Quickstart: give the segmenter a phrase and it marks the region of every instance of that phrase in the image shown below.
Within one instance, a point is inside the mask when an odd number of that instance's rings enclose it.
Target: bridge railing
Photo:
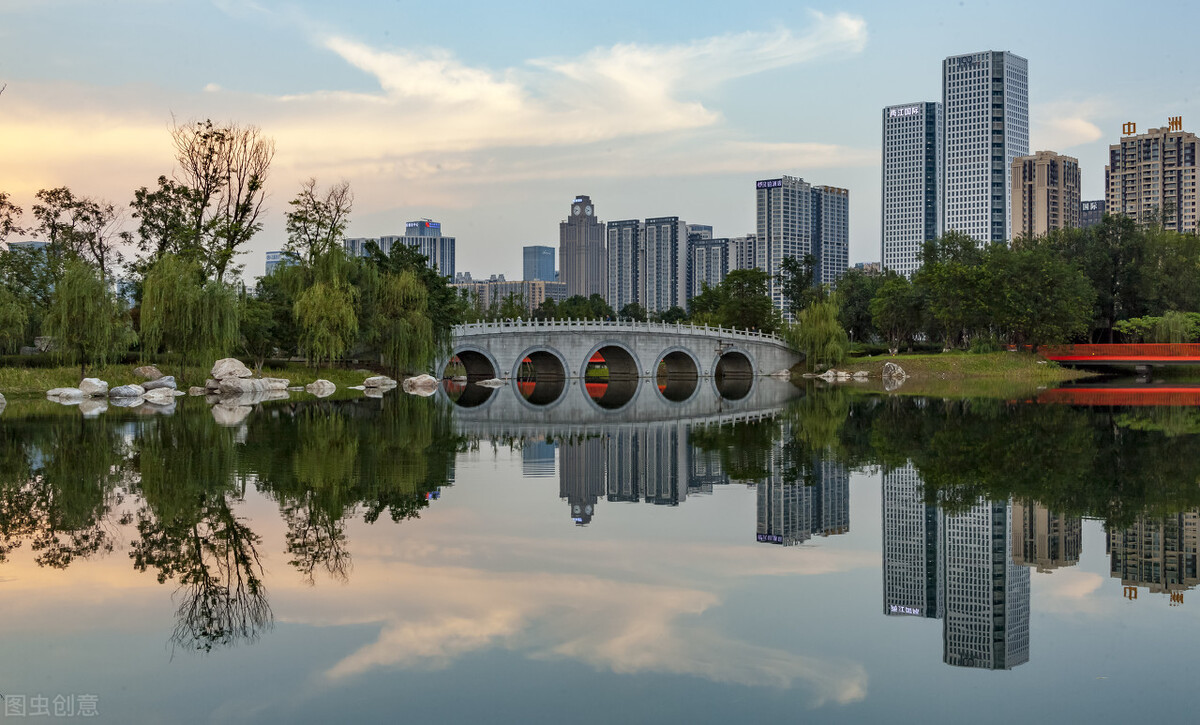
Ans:
[[[1038,351],[1042,356],[1048,359],[1070,358],[1074,359],[1095,358],[1124,359],[1151,358],[1200,358],[1200,344],[1192,343],[1145,343],[1141,344],[1089,344],[1042,346]]]
[[[759,331],[718,326],[655,322],[643,322],[627,319],[605,321],[572,319],[566,320],[524,320],[519,319],[472,323],[455,326],[452,333],[454,337],[461,337],[509,332],[611,332],[616,331],[667,334],[688,334],[784,344],[783,340],[776,335]]]

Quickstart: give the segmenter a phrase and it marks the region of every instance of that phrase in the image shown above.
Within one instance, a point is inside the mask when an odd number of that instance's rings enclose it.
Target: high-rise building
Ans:
[[[944,209],[942,224],[945,231],[960,231],[981,242],[1003,242],[1011,238],[1010,230],[1012,189],[1010,172],[1014,158],[1029,155],[1028,61],[1009,52],[986,51],[948,57],[943,61]]]
[[[728,246],[729,270],[746,269],[751,269],[756,267],[759,254],[758,238],[756,234],[749,234],[739,237],[728,238]]]
[[[451,286],[470,295],[479,311],[486,312],[491,308],[500,306],[509,298],[519,298],[527,314],[532,315],[546,300],[562,301],[566,299],[565,286],[562,282],[549,282],[538,280],[506,281],[501,274],[497,279],[455,282]]]
[[[662,313],[673,307],[686,308],[688,296],[687,279],[687,252],[688,236],[686,223],[676,216],[645,219],[643,230],[644,263],[642,267],[642,305],[648,313]]]
[[[924,243],[935,239],[941,234],[943,154],[942,104],[934,102],[919,102],[886,107],[882,111],[882,263],[884,268],[909,276],[921,266],[921,256]]]
[[[1167,127],[1153,129],[1137,136],[1135,123],[1125,123],[1127,135],[1117,144],[1110,146],[1110,160],[1105,169],[1107,213],[1125,215],[1143,223],[1157,218],[1165,229],[1193,233],[1197,232],[1197,153],[1198,139],[1195,134],[1183,131],[1180,117],[1174,117]]]
[[[690,251],[688,291],[688,300],[702,293],[705,286],[714,288],[722,282],[730,270],[730,240],[723,238],[689,240]]]
[[[566,284],[567,296],[581,295],[587,298],[596,293],[603,297],[608,293],[607,276],[607,260],[604,225],[597,219],[595,207],[588,195],[578,195],[572,202],[567,219],[560,223],[560,280]]]
[[[441,223],[427,219],[407,222],[404,235],[391,235],[374,238],[347,238],[343,240],[345,251],[352,256],[366,256],[368,252],[368,242],[375,242],[384,254],[389,254],[394,244],[405,244],[414,248],[425,257],[427,266],[440,272],[443,276],[456,279],[455,261],[456,237],[442,236]]]
[[[756,181],[757,221],[757,247],[754,267],[765,271],[770,275],[769,293],[774,304],[780,311],[785,309],[782,287],[778,280],[784,259],[790,257],[800,260],[812,252],[812,190],[810,185],[799,177],[785,176],[781,178]]]
[[[1086,200],[1080,202],[1080,227],[1085,229],[1100,223],[1106,211],[1106,200]]]
[[[606,226],[607,232],[608,267],[607,278],[608,287],[606,300],[613,310],[619,312],[628,304],[635,303],[643,306],[641,280],[641,271],[643,264],[642,221],[635,219],[608,222]]]
[[[909,462],[903,467],[886,470],[883,476],[882,507],[883,590],[883,610],[885,615],[940,618],[944,582],[939,553],[942,515],[936,506],[925,502],[922,478]]]
[[[964,512],[943,516],[945,546],[943,559],[945,590],[943,629],[945,663],[954,666],[988,669],[1010,669],[1029,660],[1030,572],[1028,568],[1015,565],[1009,555],[1009,543],[1011,508],[1007,503],[982,501]]]
[[[707,240],[713,238],[713,228],[711,225],[697,224],[686,224],[687,236],[689,240],[695,239],[700,240]]]
[[[1040,572],[1076,565],[1079,561],[1082,545],[1082,518],[1052,513],[1039,503],[1030,501],[1014,501],[1012,505],[1012,557],[1015,564],[1023,566],[1034,566]]]
[[[532,245],[523,247],[523,276],[524,280],[556,281],[555,254],[554,248],[549,246]]]
[[[1012,214],[1010,229],[1012,237],[1040,237],[1053,230],[1080,227],[1080,170],[1076,158],[1060,155],[1051,151],[1040,151],[1033,155],[1016,157],[1011,166],[1012,192],[1011,204]]]
[[[290,266],[298,262],[292,255],[285,251],[266,251],[265,274],[270,276],[277,268]],[[11,243],[15,245],[21,243]]]
[[[815,283],[835,286],[848,267],[849,227],[849,193],[847,189],[825,186],[817,186],[812,188],[813,202],[813,224],[812,253],[817,262],[814,278]]]

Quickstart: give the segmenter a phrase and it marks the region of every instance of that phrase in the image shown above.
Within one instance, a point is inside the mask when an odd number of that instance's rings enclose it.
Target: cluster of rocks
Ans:
[[[826,382],[841,382],[854,381],[859,382],[867,380],[868,376],[868,371],[860,370],[852,372],[842,370],[830,369],[820,374],[805,373],[802,377],[806,378],[826,380]]]
[[[145,404],[173,408],[175,396],[185,394],[178,390],[175,377],[164,375],[154,366],[144,366],[135,369],[134,374],[144,379],[140,384],[126,384],[110,388],[108,382],[97,378],[83,378],[77,387],[55,388],[47,391],[47,398],[65,404],[79,404],[85,415],[94,416],[106,410],[109,404],[119,407],[133,407]]]

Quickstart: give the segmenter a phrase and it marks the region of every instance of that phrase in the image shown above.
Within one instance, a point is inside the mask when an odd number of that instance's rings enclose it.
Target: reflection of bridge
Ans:
[[[1045,359],[1055,361],[1065,366],[1078,367],[1127,367],[1148,368],[1164,365],[1200,365],[1200,344],[1182,343],[1154,343],[1150,344],[1093,344],[1045,346],[1038,350]]]
[[[608,381],[631,381],[653,377],[662,369],[670,379],[688,381],[708,377],[752,377],[789,369],[803,359],[779,338],[762,332],[680,324],[623,321],[507,321],[462,325],[454,328],[451,354],[441,361],[437,369],[441,373],[454,357],[461,362],[469,379],[535,377],[539,382],[562,381],[586,377],[589,363],[597,355],[608,369]]]

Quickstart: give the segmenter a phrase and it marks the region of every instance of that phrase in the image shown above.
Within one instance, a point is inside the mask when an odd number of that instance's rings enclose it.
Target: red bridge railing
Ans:
[[[1085,360],[1089,358],[1118,360],[1147,358],[1164,359],[1193,359],[1200,360],[1200,343],[1148,343],[1144,344],[1091,344],[1042,346],[1038,351],[1044,358],[1059,360]]]

